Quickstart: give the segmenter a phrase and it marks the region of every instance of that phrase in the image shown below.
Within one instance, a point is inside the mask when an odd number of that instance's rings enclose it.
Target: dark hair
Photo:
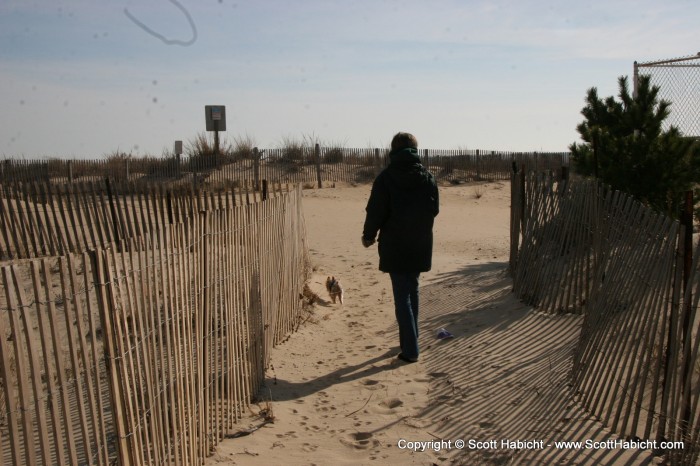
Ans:
[[[393,138],[391,144],[391,150],[398,150],[406,148],[411,148],[418,149],[418,142],[416,138],[412,134],[404,132],[398,132]]]

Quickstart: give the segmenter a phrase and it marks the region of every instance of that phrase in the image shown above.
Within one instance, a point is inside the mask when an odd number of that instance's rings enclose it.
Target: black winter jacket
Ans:
[[[434,218],[439,213],[439,197],[437,185],[433,176],[420,162],[417,149],[408,148],[390,152],[390,165],[378,175],[373,184],[366,210],[366,216],[363,233],[363,240],[374,240],[378,231],[379,268],[383,272],[423,272],[431,270]]]

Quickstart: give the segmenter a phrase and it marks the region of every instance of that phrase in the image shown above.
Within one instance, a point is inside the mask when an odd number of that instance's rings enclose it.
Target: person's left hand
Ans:
[[[369,240],[362,237],[362,245],[366,248],[367,248],[374,244],[375,240],[373,239]]]

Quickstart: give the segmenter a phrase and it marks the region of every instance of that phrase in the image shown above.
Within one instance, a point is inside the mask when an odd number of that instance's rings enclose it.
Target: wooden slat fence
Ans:
[[[692,268],[684,273],[685,225],[645,206],[628,196],[592,181],[556,183],[546,177],[520,173],[512,177],[511,264],[515,293],[526,302],[547,313],[582,313],[582,329],[573,360],[573,388],[583,406],[598,417],[614,431],[625,437],[656,441],[659,448],[662,440],[682,441],[685,447],[664,452],[672,464],[697,464],[700,448],[700,364],[698,357],[700,346],[698,303],[700,292],[700,253],[696,252]]]
[[[273,197],[279,193],[278,184],[268,187],[267,180],[262,180],[258,190],[253,189],[252,182],[204,187],[196,190],[188,185],[164,186],[160,184],[130,182],[116,183],[111,177],[97,181],[58,185],[50,183],[20,183],[3,185],[0,195],[0,260],[62,255],[84,251],[98,246],[151,233],[194,216],[199,210],[255,202],[264,197]]]
[[[138,182],[184,185],[197,189],[253,180],[256,188],[263,179],[281,183],[306,184],[320,187],[325,183],[343,182],[348,183],[369,183],[389,162],[387,149],[369,148],[364,149],[316,146],[308,146],[254,150],[248,154],[196,155],[188,157],[167,157],[163,158],[120,156],[99,160],[64,160],[60,159],[38,160],[0,160],[0,184],[43,182],[57,183],[100,182],[106,177],[112,178],[115,183]],[[438,180],[457,183],[472,180],[509,180],[512,164],[525,165],[527,170],[542,171],[550,170],[557,171],[568,163],[569,153],[510,152],[506,151],[421,149],[420,153],[424,164],[433,171]]]
[[[0,295],[0,463],[5,464],[60,465],[156,465],[201,464],[223,437],[232,432],[262,383],[270,349],[298,325],[301,303],[298,296],[310,272],[299,186],[289,191],[276,184],[263,201],[233,203],[233,195],[212,192],[186,199],[193,192],[177,195],[152,197],[144,192],[139,202],[120,204],[122,216],[132,220],[130,232],[138,232],[79,253],[12,262],[0,268],[3,285]],[[160,223],[160,228],[145,228],[143,220]],[[171,214],[176,221],[164,221]]]

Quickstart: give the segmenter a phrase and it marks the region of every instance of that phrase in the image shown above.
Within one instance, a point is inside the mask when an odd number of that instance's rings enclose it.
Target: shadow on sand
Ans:
[[[651,452],[644,450],[556,448],[554,441],[604,442],[619,439],[576,403],[570,384],[572,356],[577,343],[582,321],[581,316],[569,315],[552,316],[540,313],[518,301],[511,292],[512,282],[505,262],[487,262],[437,276],[421,289],[421,359],[429,380],[430,403],[415,419],[419,418],[429,434],[442,439],[487,442],[495,441],[496,448],[479,448],[443,451],[438,454],[440,461],[449,464],[505,465],[510,464],[544,465],[557,464],[598,465],[626,465],[653,464]],[[362,379],[397,367],[395,348],[360,363],[342,368],[300,383],[268,377],[266,390],[275,401],[303,398],[335,385]],[[446,340],[437,340],[436,333],[443,327],[455,336]],[[395,325],[385,335],[389,341],[399,341]],[[504,442],[531,441],[528,449]],[[390,424],[403,421],[395,418]]]
[[[398,351],[391,349],[373,358],[356,365],[346,366],[318,377],[302,382],[292,382],[268,376],[266,384],[262,391],[261,397],[265,398],[265,393],[269,388],[273,401],[283,401],[303,398],[326,389],[334,385],[347,383],[393,369],[399,364],[395,357]]]
[[[442,438],[496,442],[497,448],[463,450],[452,454],[459,464],[583,464],[628,465],[651,464],[651,452],[614,449],[582,450],[556,447],[554,441],[604,441],[618,439],[575,402],[570,383],[572,356],[577,344],[582,321],[580,316],[570,315],[553,316],[542,314],[519,302],[511,292],[513,282],[507,272],[507,263],[491,262],[472,266],[440,276],[421,290],[422,355],[430,378],[430,403],[421,416],[431,420],[432,433]],[[447,340],[435,339],[439,328],[446,328],[455,337]],[[533,441],[529,448],[519,448],[501,441]]]

